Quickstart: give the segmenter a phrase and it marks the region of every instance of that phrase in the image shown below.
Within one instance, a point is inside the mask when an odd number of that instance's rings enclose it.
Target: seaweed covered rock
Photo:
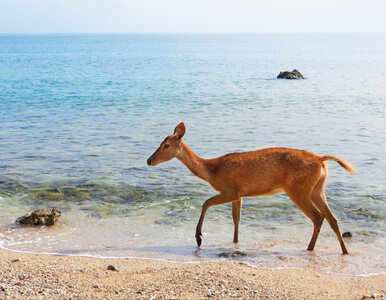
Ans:
[[[26,226],[30,225],[35,226],[44,226],[42,225],[50,226],[55,224],[58,220],[61,215],[61,211],[54,209],[41,209],[33,211],[30,215],[26,215],[19,218],[15,221],[21,225]]]
[[[291,72],[287,71],[281,72],[280,73],[277,77],[277,78],[286,79],[304,79],[303,75],[297,70],[295,69]]]

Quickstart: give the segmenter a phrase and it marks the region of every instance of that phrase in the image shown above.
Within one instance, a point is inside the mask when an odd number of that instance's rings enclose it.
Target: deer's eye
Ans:
[[[165,144],[164,147],[165,149],[169,147],[169,144]]]

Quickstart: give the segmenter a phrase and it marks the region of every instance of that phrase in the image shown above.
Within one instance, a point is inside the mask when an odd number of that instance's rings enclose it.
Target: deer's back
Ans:
[[[321,170],[322,164],[318,156],[310,152],[303,150],[287,148],[269,148],[248,152],[232,153],[213,159],[207,161],[207,165],[211,180],[210,183],[216,190],[223,191],[228,188],[239,190],[241,196],[254,196],[275,194],[282,191],[286,184],[290,184],[293,181],[300,181],[309,177],[317,177]]]

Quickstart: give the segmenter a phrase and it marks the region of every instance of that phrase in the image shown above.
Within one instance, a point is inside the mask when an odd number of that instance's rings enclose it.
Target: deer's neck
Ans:
[[[201,158],[192,151],[184,141],[182,141],[182,148],[180,152],[177,156],[177,160],[178,158],[193,174],[202,179],[206,181],[209,181],[209,173],[206,166],[205,162],[206,160],[202,158]]]

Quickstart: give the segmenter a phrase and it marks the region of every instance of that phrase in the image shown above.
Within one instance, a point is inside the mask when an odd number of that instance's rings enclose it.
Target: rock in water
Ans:
[[[280,73],[277,77],[277,78],[288,79],[304,79],[303,75],[297,70],[295,69],[291,72],[287,71],[281,72]]]
[[[351,232],[344,232],[342,235],[342,237],[346,237],[351,238],[352,236]]]
[[[54,209],[39,209],[41,210],[36,210],[31,213],[30,215],[26,215],[22,217],[20,217],[15,221],[18,223],[25,226],[26,225],[40,226],[44,225],[49,226],[54,225],[58,220],[61,215],[61,211]]]

